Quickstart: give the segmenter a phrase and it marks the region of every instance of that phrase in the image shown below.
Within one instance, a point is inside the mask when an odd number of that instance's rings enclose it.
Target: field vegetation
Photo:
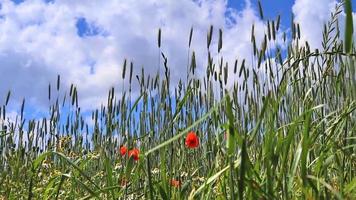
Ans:
[[[109,91],[106,103],[91,113],[91,123],[87,122],[79,104],[77,88],[73,84],[66,95],[56,99],[56,94],[63,90],[60,77],[48,86],[48,98],[51,102],[48,115],[34,119],[26,119],[24,112],[26,108],[24,99],[16,120],[10,120],[7,114],[7,107],[11,99],[11,90],[7,95],[0,112],[0,199],[356,199],[356,76],[355,69],[356,57],[352,31],[351,0],[338,4],[323,30],[322,49],[310,49],[308,42],[300,40],[302,34],[298,24],[292,23],[290,32],[281,37],[276,34],[280,32],[280,16],[273,20],[265,20],[265,35],[261,43],[257,43],[253,26],[251,31],[252,63],[239,57],[233,65],[227,63],[221,51],[223,44],[223,30],[207,27],[207,66],[199,66],[191,45],[194,35],[194,29],[188,30],[187,47],[188,55],[187,72],[178,83],[172,83],[168,59],[161,50],[161,30],[158,30],[159,72],[154,76],[146,74],[143,67],[141,74],[133,74],[134,64],[125,61],[121,78],[129,85],[116,97],[114,87]],[[339,19],[346,17],[346,29],[339,27]],[[212,40],[217,37],[217,49],[212,49]],[[202,77],[196,72],[201,69],[205,70]],[[133,88],[134,82],[138,87]]]

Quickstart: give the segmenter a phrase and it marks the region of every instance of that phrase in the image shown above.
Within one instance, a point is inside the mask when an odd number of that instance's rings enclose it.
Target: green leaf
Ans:
[[[82,176],[95,186],[96,188],[100,190],[100,187],[94,182],[92,180],[81,168],[68,158],[63,154],[62,153],[50,151],[50,152],[43,153],[43,154],[39,156],[36,160],[33,161],[33,169],[37,169],[42,162],[47,156],[51,155],[55,155],[67,162],[69,164],[79,172],[81,176]]]
[[[111,164],[109,159],[104,153],[105,157],[105,161],[104,161],[106,172],[107,182],[109,187],[110,187],[114,185],[113,180],[113,173]],[[111,193],[113,199],[117,199],[117,198],[115,194],[114,190],[112,190]]]
[[[228,154],[231,155],[234,153],[236,144],[235,135],[237,135],[237,133],[235,133],[234,124],[234,118],[232,110],[232,107],[229,95],[227,93],[226,95],[226,113],[228,120],[228,124],[227,139],[227,143]],[[241,139],[238,141],[241,142]]]
[[[308,175],[307,174],[307,178],[309,178],[309,179],[317,181],[318,183],[322,185],[328,189],[334,194],[337,199],[343,199],[339,192],[333,188],[330,184],[327,183],[323,180],[314,176]]]
[[[78,179],[74,176],[72,176],[69,174],[62,174],[62,177],[65,177],[74,181],[80,185],[81,186],[83,186],[80,188],[83,188],[93,196],[98,197],[98,194],[94,191],[88,186],[82,182],[82,181]],[[59,193],[59,190],[58,191]]]
[[[158,184],[157,186],[160,194],[163,200],[164,199],[169,199],[166,192],[165,191],[162,187],[162,186]]]
[[[204,184],[200,186],[197,190],[193,190],[190,195],[189,199],[192,199],[205,189],[207,187],[211,184],[223,174],[228,170],[230,169],[230,165],[227,166],[223,168],[223,169],[216,173],[212,176],[208,178]],[[234,168],[237,168],[240,164],[241,160],[239,157],[234,163]]]
[[[302,141],[300,141],[296,151],[295,150],[294,158],[292,166],[291,172],[289,176],[289,180],[288,187],[289,191],[293,191],[292,189],[294,181],[295,175],[296,177],[297,167],[301,156],[302,150]]]
[[[344,10],[346,15],[345,30],[345,38],[344,42],[345,46],[345,51],[348,53],[350,53],[352,49],[353,29],[353,22],[352,11],[352,7],[351,0],[345,0],[344,5]]]

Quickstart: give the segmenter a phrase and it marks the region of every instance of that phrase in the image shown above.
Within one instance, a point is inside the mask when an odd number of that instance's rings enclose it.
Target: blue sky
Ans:
[[[26,104],[33,107],[47,109],[48,102],[46,93],[49,82],[54,86],[58,73],[62,78],[62,89],[58,95],[61,96],[73,83],[78,86],[78,92],[83,109],[91,109],[96,107],[106,100],[108,90],[112,87],[116,87],[119,95],[123,84],[121,77],[123,60],[126,58],[134,63],[134,74],[139,74],[143,66],[147,74],[156,72],[158,61],[157,34],[158,28],[162,29],[162,50],[169,59],[173,84],[178,82],[187,63],[187,45],[190,27],[194,27],[192,49],[196,52],[198,67],[198,75],[204,74],[206,59],[206,35],[210,24],[215,26],[212,50],[216,55],[217,43],[217,32],[219,28],[223,29],[224,43],[222,51],[225,59],[232,64],[237,58],[241,60],[246,57],[248,64],[251,54],[250,35],[252,24],[255,24],[257,41],[261,41],[265,32],[265,22],[260,19],[256,0],[234,0],[229,1],[219,0],[134,0],[121,1],[113,0],[93,0],[24,0],[0,0],[0,74],[5,74],[0,83],[0,106],[4,103],[7,91],[12,90],[12,106],[8,111],[16,113],[23,98],[26,97]],[[335,0],[262,0],[265,19],[272,20],[280,13],[282,26],[279,36],[284,32],[289,32],[290,20],[293,13],[302,30],[302,40],[307,40],[313,48],[320,47],[320,41],[322,26],[327,20],[336,2]],[[33,108],[30,113],[36,113]],[[353,6],[355,11],[356,2]]]
[[[293,15],[292,8],[295,3],[295,0],[261,0],[261,4],[263,9],[263,13],[266,20],[271,20],[275,19],[279,14],[281,17],[281,24],[285,27],[289,27],[291,23],[292,13]],[[242,0],[228,0],[228,6],[239,10],[243,9],[246,5],[246,2]],[[258,0],[252,0],[251,3],[253,7],[257,12],[258,10]],[[354,12],[356,9],[356,0],[352,5]],[[315,4],[318,4],[328,2],[315,1]],[[313,2],[313,0],[309,1]]]
[[[292,7],[294,3],[294,0],[269,0],[267,1],[265,0],[261,2],[263,9],[264,18],[267,20],[275,20],[278,15],[282,16],[281,17],[281,24],[285,27],[291,26],[290,25],[292,13]],[[90,24],[83,18],[79,18],[77,25],[79,35],[84,37],[87,36],[91,36],[96,35],[101,33],[98,28]],[[234,9],[239,10],[243,10],[246,6],[246,2],[243,0],[227,0],[227,6]],[[254,9],[258,12],[258,1],[250,1]],[[22,2],[22,0],[13,0],[18,2]]]
[[[294,3],[294,0],[262,0],[261,3],[264,13],[263,13],[265,18],[271,20],[269,19],[274,19],[279,15],[281,15],[281,21],[284,26],[288,26],[290,24],[292,7]],[[240,9],[238,10],[243,9],[246,4],[244,1],[238,0],[231,0],[227,2],[230,7]],[[257,12],[258,9],[258,2],[257,0],[253,0],[254,1],[251,1],[252,5]]]

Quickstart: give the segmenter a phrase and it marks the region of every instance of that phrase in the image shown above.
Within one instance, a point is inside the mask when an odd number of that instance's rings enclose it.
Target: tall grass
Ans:
[[[72,84],[69,94],[62,99],[57,98],[49,108],[49,114],[41,119],[24,119],[25,99],[15,121],[8,120],[6,109],[11,98],[10,91],[1,108],[0,153],[0,199],[200,199],[356,199],[356,155],[356,123],[355,47],[347,34],[345,51],[338,24],[342,6],[340,3],[324,28],[321,49],[311,50],[307,42],[301,43],[299,24],[292,23],[291,40],[284,40],[287,50],[273,47],[277,42],[280,18],[266,22],[266,31],[262,44],[257,44],[253,29],[251,39],[253,63],[249,64],[244,60],[236,61],[233,67],[229,67],[220,51],[223,45],[223,32],[219,29],[218,46],[219,60],[213,60],[211,44],[215,29],[211,26],[207,34],[208,66],[198,66],[206,69],[206,75],[202,77],[195,76],[198,69],[194,50],[190,49],[194,30],[190,29],[188,51],[187,78],[172,86],[167,58],[161,48],[161,29],[158,33],[159,63],[158,74],[152,77],[143,72],[135,77],[139,84],[137,99],[131,93],[134,80],[133,64],[125,61],[122,77],[129,85],[129,91],[118,97],[113,88],[109,91],[107,103],[92,112],[93,127],[87,124],[79,106],[77,88]],[[189,149],[185,144],[185,135],[194,130],[199,137],[199,148]],[[120,146],[139,149],[140,153],[137,161],[127,154],[120,155]],[[61,89],[59,75],[54,92],[49,84],[48,99]],[[240,81],[232,82],[237,76]],[[260,5],[261,19],[263,14]]]

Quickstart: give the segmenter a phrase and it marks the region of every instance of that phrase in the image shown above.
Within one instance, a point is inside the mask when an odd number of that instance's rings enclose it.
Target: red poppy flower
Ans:
[[[188,133],[185,141],[185,145],[189,148],[195,148],[199,146],[199,139],[195,132],[192,131]]]
[[[131,155],[136,162],[139,158],[139,150],[136,148],[133,149],[128,152],[128,156],[131,157]]]
[[[171,185],[172,186],[177,188],[181,186],[181,182],[178,180],[172,179],[170,183]]]
[[[120,148],[120,152],[121,156],[124,156],[127,152],[127,147],[125,146],[121,146]]]

